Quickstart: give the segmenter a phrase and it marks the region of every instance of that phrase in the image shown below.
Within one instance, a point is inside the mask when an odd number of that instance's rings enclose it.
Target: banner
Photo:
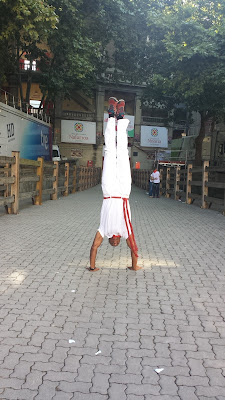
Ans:
[[[125,114],[124,118],[129,120],[129,124],[127,129],[128,133],[128,137],[134,137],[134,116],[126,115]],[[104,113],[104,119],[103,134],[104,134],[106,127],[106,126],[108,119],[108,113]]]
[[[81,121],[73,120],[61,120],[61,142],[72,143],[97,144],[96,143],[96,123],[94,122]]]
[[[20,151],[20,158],[35,160],[39,157],[43,157],[47,161],[52,160],[52,145],[51,128],[49,124],[40,121],[36,118],[4,104],[1,104],[0,127],[0,156],[11,156],[12,151]]]
[[[168,129],[164,127],[152,126],[141,126],[141,138],[140,145],[144,147],[164,148],[168,148]]]

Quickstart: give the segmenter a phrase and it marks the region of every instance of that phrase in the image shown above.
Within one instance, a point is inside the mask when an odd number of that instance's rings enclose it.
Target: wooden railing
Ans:
[[[149,184],[150,170],[138,169],[133,169],[132,172],[132,181],[134,184],[142,189],[149,191]]]
[[[176,200],[182,200],[189,204],[193,204],[196,200],[202,208],[209,208],[213,205],[217,209],[221,210],[224,216],[225,214],[225,167],[211,166],[209,165],[209,161],[205,161],[201,167],[195,167],[191,164],[188,164],[187,168],[178,166],[176,167],[172,167],[166,166],[160,169],[160,195],[163,195],[167,198],[173,198]],[[145,190],[149,191],[149,182],[150,170],[132,170],[132,180],[135,185]]]
[[[36,205],[41,205],[43,200],[43,196],[50,196],[50,199],[56,200],[60,194],[66,196],[77,191],[82,191],[92,187],[100,183],[101,179],[101,168],[89,167],[77,167],[74,161],[46,162],[40,157],[36,161],[24,159],[20,159],[19,152],[13,152],[11,157],[0,157],[0,206],[4,206],[8,214],[17,214],[19,211],[19,204],[20,200],[29,199]]]

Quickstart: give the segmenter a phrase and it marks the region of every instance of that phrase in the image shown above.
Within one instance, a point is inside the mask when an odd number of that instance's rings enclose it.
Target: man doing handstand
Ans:
[[[95,262],[98,248],[102,243],[104,236],[107,236],[110,244],[114,247],[119,245],[121,237],[125,238],[128,246],[131,250],[132,265],[129,269],[136,271],[142,268],[137,265],[138,251],[131,222],[131,216],[129,202],[129,197],[131,189],[131,176],[128,149],[127,128],[129,123],[129,119],[124,119],[124,113],[125,101],[111,97],[109,100],[109,116],[105,133],[105,143],[104,162],[102,178],[103,201],[100,220],[100,225],[93,242],[90,253],[90,271],[97,271],[100,269],[95,267]],[[116,130],[116,121],[117,123],[117,133]]]

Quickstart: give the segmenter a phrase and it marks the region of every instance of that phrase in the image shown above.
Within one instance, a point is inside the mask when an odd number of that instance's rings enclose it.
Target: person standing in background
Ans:
[[[153,172],[152,175],[154,183],[153,184],[153,198],[157,197],[158,198],[159,198],[159,194],[160,178],[160,174],[158,170],[157,171],[157,167]]]
[[[149,182],[149,196],[152,197],[153,197],[153,185],[154,181],[153,176],[153,172],[152,170],[150,175]]]

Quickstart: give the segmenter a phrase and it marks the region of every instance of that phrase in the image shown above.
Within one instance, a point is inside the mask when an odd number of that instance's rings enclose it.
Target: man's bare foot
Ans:
[[[93,269],[89,267],[88,270],[92,272],[95,272],[99,270],[100,269],[95,267],[94,269]]]
[[[129,270],[136,271],[144,268],[142,267],[137,266],[135,267],[128,267]]]

